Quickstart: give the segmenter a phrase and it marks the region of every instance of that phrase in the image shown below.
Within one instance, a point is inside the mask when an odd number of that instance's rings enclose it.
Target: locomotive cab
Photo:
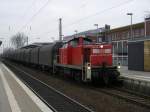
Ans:
[[[88,45],[92,43],[92,40],[87,38],[79,37],[80,38],[75,38],[67,42],[66,41],[61,49],[60,47],[59,54],[60,54],[59,57],[59,63],[64,64],[74,65],[77,66],[81,66],[85,61],[84,59],[88,59],[87,62],[88,60],[89,62],[89,57],[83,57],[86,55],[82,54],[85,53],[89,54],[87,55],[86,56],[90,55],[90,49],[89,52],[84,52],[84,47],[86,45]],[[85,48],[85,49],[89,49],[90,48]]]

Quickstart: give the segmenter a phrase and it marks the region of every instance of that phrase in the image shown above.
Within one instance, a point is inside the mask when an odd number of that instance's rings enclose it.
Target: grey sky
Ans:
[[[99,27],[103,27],[106,23],[107,24],[111,25],[111,29],[112,28],[130,24],[130,18],[125,14],[128,12],[132,12],[134,13],[133,18],[133,23],[136,23],[144,21],[144,15],[147,13],[144,11],[150,11],[150,0],[49,0],[48,4],[32,19],[31,18],[37,13],[40,8],[46,4],[48,0],[0,0],[0,38],[9,38],[13,35],[18,32],[18,31],[23,32],[30,37],[30,42],[39,41],[52,41],[52,37],[58,38],[58,18],[62,16],[63,22],[63,35],[67,35],[74,34],[74,30],[82,31],[95,28],[94,25],[95,23],[99,24]],[[30,27],[31,25],[32,29],[30,31]],[[9,31],[9,27],[10,25],[10,29]]]

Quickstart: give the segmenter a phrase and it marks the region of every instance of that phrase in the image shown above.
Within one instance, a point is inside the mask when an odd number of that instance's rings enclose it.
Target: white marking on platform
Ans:
[[[18,83],[24,90],[33,101],[34,103],[35,101],[35,104],[42,110],[40,111],[47,112],[54,112],[47,106],[45,106],[47,105],[43,103],[30,89],[22,82],[16,77],[14,73],[7,68],[4,64],[2,64],[3,66],[10,74]],[[17,112],[16,110],[15,112]]]
[[[122,76],[135,77],[139,78],[150,79],[150,77],[146,76],[133,75],[122,75]]]
[[[50,88],[54,91],[67,98],[77,104],[83,107],[92,112],[94,112],[94,111],[90,109],[84,105],[83,105],[75,100],[67,96],[56,89],[50,86],[38,79],[32,76],[28,73],[22,70],[21,69],[14,66],[13,65],[14,68],[24,73],[28,76],[36,80]],[[52,107],[54,110],[54,111],[58,111],[56,110]]]
[[[12,112],[21,112],[21,110],[18,104],[12,91],[10,88],[8,83],[4,75],[4,74],[0,68],[0,75],[2,79],[3,85],[4,83],[4,88],[6,92],[8,99]]]
[[[141,76],[133,75],[122,75],[122,77],[130,79],[142,81],[146,82],[150,82],[150,77]]]

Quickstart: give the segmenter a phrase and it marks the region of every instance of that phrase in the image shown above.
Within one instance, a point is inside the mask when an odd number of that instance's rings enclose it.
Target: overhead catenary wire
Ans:
[[[81,4],[77,9],[80,11],[80,9],[86,6],[89,0],[83,0]],[[42,33],[39,35],[46,34],[50,33],[51,32],[47,31]],[[58,28],[53,29],[55,30],[51,30],[54,31],[58,29]],[[55,22],[56,20],[56,19],[54,20]],[[59,19],[57,19],[57,20],[58,20]]]
[[[95,13],[82,18],[69,24],[63,27],[65,27],[65,28],[72,25],[77,24],[82,21],[86,20],[90,18],[104,13],[113,9],[120,7],[129,3],[133,2],[135,0],[128,0],[124,2],[123,2],[108,8],[101,11],[99,11]]]
[[[49,0],[36,12],[24,25],[17,31],[19,32],[23,29],[31,22],[32,22],[32,21],[44,8],[48,5],[51,0]]]
[[[24,13],[22,17],[23,18],[27,15],[29,11],[33,8],[34,4],[36,4],[37,0],[33,0],[32,2]]]
[[[125,1],[113,6],[105,9],[97,12],[93,14],[91,14],[85,17],[79,19],[75,21],[64,26],[63,25],[63,29],[70,27],[73,25],[78,24],[83,21],[91,18],[92,17],[99,15],[111,10],[122,6],[130,3],[134,1],[135,0],[128,0],[126,1]],[[52,32],[49,31],[47,32],[41,34],[48,34]],[[57,28],[53,29],[50,31],[58,30],[56,29]]]

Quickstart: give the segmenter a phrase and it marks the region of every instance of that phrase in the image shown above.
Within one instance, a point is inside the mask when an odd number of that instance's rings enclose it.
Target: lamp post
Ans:
[[[94,24],[95,27],[96,25],[97,32],[96,39],[97,44],[98,42],[98,24]]]
[[[1,42],[2,40],[1,46],[2,44],[2,54],[4,51],[4,38],[0,38]]]
[[[53,37],[51,37],[52,41],[55,41],[55,38]]]
[[[133,13],[127,13],[127,15],[131,17],[131,21],[130,28],[130,38],[133,39],[133,33],[132,29],[133,31],[132,26],[132,19]]]
[[[77,35],[78,31],[76,29],[75,31],[75,37],[77,37]]]
[[[29,37],[27,35],[26,39],[27,37],[27,46],[29,42]]]

